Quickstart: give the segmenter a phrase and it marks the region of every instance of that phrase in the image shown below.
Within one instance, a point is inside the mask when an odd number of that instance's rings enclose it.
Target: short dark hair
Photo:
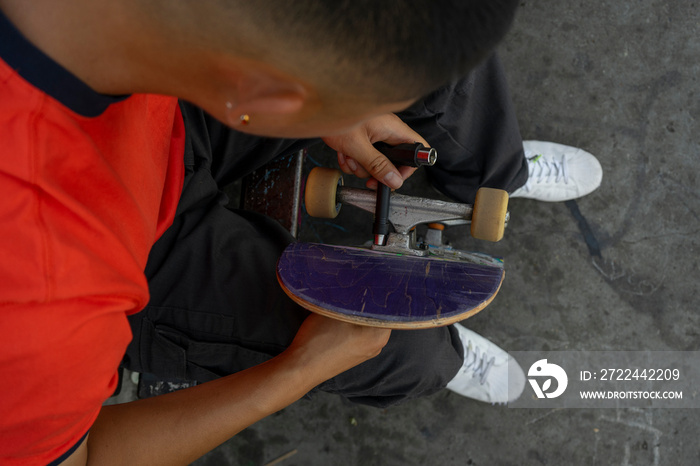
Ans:
[[[186,3],[190,9],[209,7],[208,18],[199,14],[200,34],[229,34],[229,39],[247,48],[251,56],[271,59],[277,64],[286,60],[288,68],[298,74],[325,82],[328,87],[351,94],[388,102],[420,97],[456,77],[464,75],[491,52],[511,26],[518,0],[191,0],[166,0],[158,3]],[[219,46],[225,47],[226,38],[220,38]]]

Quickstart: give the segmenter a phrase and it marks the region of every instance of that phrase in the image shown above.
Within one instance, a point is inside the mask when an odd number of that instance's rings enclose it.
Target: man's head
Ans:
[[[228,101],[229,112],[248,115],[259,107],[239,108],[246,87],[253,93],[268,80],[295,81],[285,83],[289,87],[279,92],[290,96],[299,93],[302,99],[318,100],[324,110],[339,113],[328,117],[342,117],[343,111],[327,105],[344,106],[350,119],[360,116],[359,107],[379,106],[384,110],[398,110],[450,80],[465,74],[490,52],[505,34],[513,19],[517,0],[168,0],[155,1],[131,0],[141,5],[149,21],[171,30],[172,35],[180,34],[184,43],[216,56],[224,74],[229,62],[223,57],[236,57],[236,66],[244,69],[229,74],[239,81],[240,88],[219,104],[222,109]],[[293,111],[301,102],[288,101],[278,111],[282,113]],[[247,70],[259,78],[251,78],[247,84],[240,82],[240,73]],[[280,102],[270,102],[267,107],[276,107]],[[255,116],[251,114],[251,132]]]

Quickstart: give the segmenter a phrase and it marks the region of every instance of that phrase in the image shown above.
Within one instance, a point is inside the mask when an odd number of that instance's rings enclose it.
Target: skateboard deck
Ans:
[[[284,251],[278,263],[277,276],[284,291],[297,303],[309,310],[333,318],[361,325],[403,329],[436,327],[450,324],[471,317],[489,304],[498,292],[504,277],[503,265],[488,256],[481,255],[470,261],[431,256],[421,257],[380,252],[360,248],[309,243],[292,243]]]

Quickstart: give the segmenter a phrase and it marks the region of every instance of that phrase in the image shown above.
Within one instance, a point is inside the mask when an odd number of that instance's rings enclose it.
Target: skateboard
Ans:
[[[505,276],[503,261],[485,254],[456,250],[442,243],[445,225],[471,222],[471,236],[492,241],[500,241],[508,218],[507,208],[508,194],[501,190],[480,189],[474,206],[408,196],[380,189],[376,193],[370,190],[344,187],[340,171],[324,168],[314,168],[306,181],[305,202],[308,214],[316,217],[335,218],[342,205],[351,205],[375,213],[374,239],[370,247],[355,247],[299,242],[290,244],[282,253],[277,266],[277,278],[285,293],[302,307],[325,316],[360,325],[400,329],[413,329],[443,326],[471,317],[489,304],[497,294]],[[422,238],[418,238],[415,226],[426,223],[430,225]],[[394,229],[385,229],[382,223],[391,224]]]

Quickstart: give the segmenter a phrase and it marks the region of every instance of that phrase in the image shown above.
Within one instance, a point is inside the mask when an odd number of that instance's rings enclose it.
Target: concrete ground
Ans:
[[[511,221],[503,241],[494,245],[471,240],[466,230],[452,230],[451,239],[456,246],[488,252],[505,257],[507,274],[502,290],[490,307],[467,322],[468,326],[508,350],[700,350],[700,318],[698,312],[698,255],[700,251],[700,193],[697,172],[700,165],[700,95],[696,93],[700,71],[700,3],[668,0],[591,0],[587,2],[523,0],[514,28],[499,50],[507,69],[524,138],[556,141],[585,148],[599,157],[605,173],[601,189],[576,203],[591,229],[586,243],[571,206],[515,199],[510,203]],[[313,401],[303,400],[256,424],[198,461],[198,465],[263,465],[296,450],[282,465],[627,465],[700,464],[700,410],[646,409],[512,409],[483,404],[445,392],[384,411],[348,404],[335,396],[319,395]],[[349,232],[345,233],[320,221],[305,223],[305,238],[347,243],[365,241],[367,232],[356,228],[356,213],[346,207],[337,221]],[[423,177],[418,173],[407,190],[430,194]]]

